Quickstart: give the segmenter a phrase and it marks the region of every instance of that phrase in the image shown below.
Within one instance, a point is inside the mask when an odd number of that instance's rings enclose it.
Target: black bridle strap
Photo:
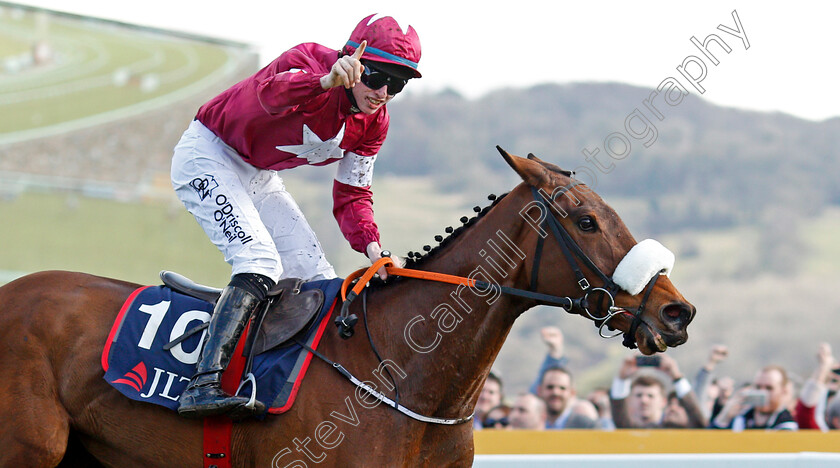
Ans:
[[[570,247],[565,229],[557,225],[558,223],[555,218],[551,215],[551,211],[548,205],[548,201],[539,193],[538,189],[532,186],[531,189],[535,200],[545,211],[545,217],[540,226],[544,229],[547,224],[554,235],[560,246],[563,254],[574,273],[578,284],[582,290],[588,289],[589,285],[588,281],[580,268]]]
[[[576,301],[570,297],[556,296],[525,290],[504,286],[497,284],[476,280],[474,287],[483,292],[491,288],[497,289],[501,292],[506,294],[535,300],[546,305],[558,306],[568,311],[572,309],[578,301]]]
[[[535,248],[534,261],[532,267],[530,286],[529,289],[532,291],[536,291],[540,265],[544,243],[544,237],[538,234],[537,244]]]
[[[660,275],[656,273],[651,279],[646,287],[644,295],[640,304],[633,315],[633,319],[627,333],[624,336],[623,345],[630,349],[634,349],[637,347],[635,341],[635,334],[638,327],[643,321],[641,316],[646,306],[646,304],[651,294],[657,280]]]
[[[577,262],[578,259],[601,279],[603,283],[602,289],[613,298],[621,288],[609,277],[603,273],[581,249],[568,232],[551,212],[549,205],[557,195],[552,194],[549,201],[537,188],[532,186],[531,189],[535,202],[545,209],[545,217],[541,223],[542,232],[548,225],[575,276],[578,284],[584,292],[591,288],[589,283]],[[530,288],[533,292],[537,289],[540,261],[544,244],[544,237],[541,232],[538,236],[531,276]],[[635,326],[632,333],[624,334],[625,345],[629,342],[635,347],[633,335],[641,320],[641,311],[647,299],[647,294],[643,300],[642,307],[634,317]],[[563,187],[559,193],[561,196],[573,187],[582,183],[577,181],[573,181],[568,185]],[[587,308],[584,297],[573,304],[578,310]],[[610,317],[610,313],[605,313],[605,319]],[[595,324],[599,326],[596,319]]]
[[[542,221],[543,226],[547,224],[552,232],[575,275],[578,283],[582,290],[587,290],[590,285],[578,264],[575,257],[581,261],[603,281],[605,289],[614,292],[619,289],[612,279],[603,273],[580,248],[564,227],[560,223],[555,217],[550,215],[549,203],[536,187],[531,187],[535,201],[546,207],[547,211],[546,218]],[[582,183],[579,182],[573,182],[565,190]],[[532,277],[532,285],[536,282]]]

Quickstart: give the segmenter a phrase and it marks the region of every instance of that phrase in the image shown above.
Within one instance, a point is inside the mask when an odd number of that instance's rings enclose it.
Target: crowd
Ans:
[[[827,343],[818,345],[814,372],[801,384],[795,383],[783,366],[769,365],[757,370],[752,381],[737,386],[731,377],[715,375],[718,364],[728,357],[728,348],[722,344],[713,346],[705,363],[693,376],[684,374],[676,360],[664,353],[653,356],[632,355],[624,358],[610,385],[594,389],[586,395],[578,395],[568,359],[564,354],[564,338],[561,330],[553,326],[541,329],[541,338],[549,350],[530,389],[511,398],[505,398],[502,376],[494,370],[489,374],[476,405],[474,429],[518,429],[541,430],[572,429],[674,428],[713,429],[740,431],[748,429],[781,430],[813,429],[825,431],[840,428],[840,398],[835,396],[840,386],[840,365]]]

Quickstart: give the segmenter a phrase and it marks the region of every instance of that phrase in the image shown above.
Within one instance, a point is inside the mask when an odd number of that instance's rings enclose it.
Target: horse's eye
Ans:
[[[588,216],[584,216],[577,221],[577,225],[581,230],[586,232],[590,232],[594,231],[597,227],[595,221],[592,217]]]

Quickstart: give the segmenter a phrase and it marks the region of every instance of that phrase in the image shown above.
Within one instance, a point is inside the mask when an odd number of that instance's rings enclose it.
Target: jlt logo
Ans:
[[[186,384],[190,379],[186,377],[155,367],[155,375],[151,386],[148,392],[144,394],[140,394],[140,397],[144,398],[148,398],[154,395],[160,381],[163,373],[167,373],[166,381],[161,392],[157,394],[158,396],[169,399],[176,402],[184,389]],[[177,388],[173,390],[173,382]]]
[[[177,401],[185,386],[184,382],[188,382],[191,379],[157,367],[154,367],[155,374],[150,389],[145,393],[138,395],[142,398],[148,398],[154,395],[161,380],[161,376],[166,373],[164,388],[156,395],[173,401]],[[133,388],[140,393],[145,386],[147,379],[145,363],[141,362],[130,371],[126,373],[124,377],[116,380],[111,383],[116,384],[125,384]]]
[[[124,384],[134,388],[138,393],[145,386],[147,378],[147,372],[145,363],[141,361],[131,370],[127,372],[123,377],[112,382],[114,384]]]

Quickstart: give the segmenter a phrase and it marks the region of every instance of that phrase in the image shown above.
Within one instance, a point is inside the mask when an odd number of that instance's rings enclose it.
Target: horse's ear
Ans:
[[[537,157],[532,153],[528,153],[528,159],[535,161],[539,163],[551,171],[563,174],[569,176],[572,174],[568,171],[564,170],[558,166],[554,164],[544,161]]]
[[[505,160],[520,176],[527,184],[535,187],[539,187],[549,182],[550,176],[547,169],[539,162],[509,154],[498,145],[497,149]]]

